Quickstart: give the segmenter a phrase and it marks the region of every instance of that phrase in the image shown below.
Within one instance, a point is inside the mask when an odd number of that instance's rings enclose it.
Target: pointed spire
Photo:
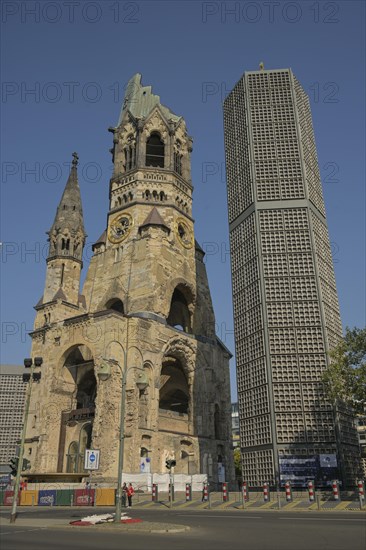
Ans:
[[[78,156],[74,151],[71,169],[64,191],[57,209],[53,225],[48,233],[50,242],[49,258],[59,255],[81,259],[82,251],[86,236],[84,228],[83,214],[80,191],[77,174]]]

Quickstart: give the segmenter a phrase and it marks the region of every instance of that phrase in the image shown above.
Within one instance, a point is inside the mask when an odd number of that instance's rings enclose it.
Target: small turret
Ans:
[[[77,175],[78,155],[74,152],[71,170],[51,228],[48,233],[50,245],[47,260],[47,273],[43,304],[52,301],[62,295],[70,303],[78,305],[79,297],[80,274],[82,266],[82,257],[86,236],[84,228],[83,215],[80,191]]]
[[[70,174],[63,194],[57,210],[53,225],[48,233],[50,245],[47,261],[57,257],[70,258],[81,261],[83,248],[86,236],[84,226],[80,190],[78,183],[77,174],[78,155],[73,152],[73,159]]]

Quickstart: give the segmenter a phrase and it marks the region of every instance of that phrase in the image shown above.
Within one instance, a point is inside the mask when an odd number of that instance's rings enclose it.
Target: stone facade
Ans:
[[[107,227],[95,244],[83,289],[79,294],[82,251],[85,240],[80,193],[77,178],[77,157],[75,153],[72,169],[51,230],[45,292],[36,309],[32,356],[43,356],[41,383],[33,385],[32,405],[34,421],[28,424],[27,445],[31,449],[31,473],[82,472],[85,448],[101,449],[100,470],[93,474],[95,480],[113,481],[117,478],[122,373],[126,372],[126,390],[124,472],[139,472],[142,462],[155,473],[166,472],[165,462],[168,457],[176,460],[175,473],[204,473],[217,482],[218,463],[225,466],[227,480],[232,479],[229,361],[231,354],[215,335],[215,321],[202,250],[194,239],[194,222],[192,218],[192,185],[190,175],[190,157],[193,140],[188,136],[184,120],[162,105],[150,87],[142,87],[140,74],[130,80],[117,128],[112,128],[114,173],[110,182],[110,204]],[[142,379],[147,383],[144,390],[139,389],[135,382]]]

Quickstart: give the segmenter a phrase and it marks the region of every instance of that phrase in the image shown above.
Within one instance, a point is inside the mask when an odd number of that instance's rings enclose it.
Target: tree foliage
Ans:
[[[236,478],[241,478],[242,474],[241,454],[240,448],[236,447],[234,450],[234,458],[235,474]]]
[[[335,349],[330,352],[331,361],[329,366],[324,373],[323,378],[328,398],[333,401],[340,400],[352,406],[358,412],[363,413],[366,405],[366,329],[353,328],[353,329],[346,328],[346,332],[344,337],[339,343]]]

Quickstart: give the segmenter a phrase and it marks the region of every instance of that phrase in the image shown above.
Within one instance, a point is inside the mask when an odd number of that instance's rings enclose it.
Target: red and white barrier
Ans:
[[[291,483],[290,481],[286,481],[285,486],[286,501],[289,502],[292,500],[292,496]]]
[[[158,485],[154,483],[152,485],[152,500],[153,502],[157,502],[158,500]]]
[[[338,481],[337,480],[333,480],[332,482],[332,486],[333,496],[334,500],[339,500],[340,498],[339,492]]]
[[[308,481],[308,487],[309,501],[312,502],[315,500],[315,496],[314,483],[313,481]]]
[[[364,484],[362,480],[360,480],[357,482],[359,498],[363,499],[364,501],[365,497],[365,489]]]
[[[203,501],[207,501],[208,499],[208,485],[206,484],[204,484],[203,489]]]
[[[263,496],[264,502],[268,502],[269,500],[269,485],[266,481],[263,485]]]
[[[191,486],[188,482],[186,485],[186,501],[190,501],[191,499]]]
[[[247,482],[244,481],[242,485],[242,491],[244,503],[245,502],[249,500],[248,495],[248,491]]]
[[[228,494],[227,487],[227,483],[222,483],[222,492],[223,500],[224,502],[228,501]]]

